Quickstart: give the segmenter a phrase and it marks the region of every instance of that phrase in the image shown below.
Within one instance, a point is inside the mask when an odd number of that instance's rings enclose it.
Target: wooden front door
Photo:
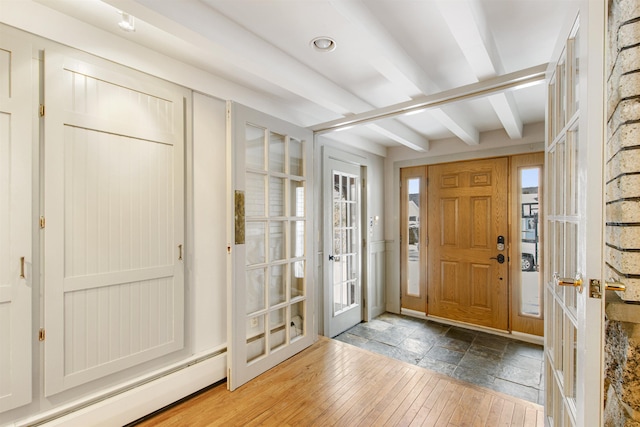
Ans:
[[[428,235],[429,247],[429,272],[428,277],[429,315],[502,330],[508,330],[508,261],[507,257],[508,229],[507,194],[508,158],[489,159],[429,166],[428,204],[429,216]],[[499,235],[503,240],[502,250],[498,246]]]

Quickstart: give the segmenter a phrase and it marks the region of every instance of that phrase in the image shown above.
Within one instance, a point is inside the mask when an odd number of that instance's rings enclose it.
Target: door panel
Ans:
[[[227,103],[228,152],[233,192],[228,201],[232,210],[228,216],[236,220],[229,226],[230,270],[228,286],[228,389],[233,390],[312,344],[315,328],[313,320],[314,294],[311,259],[312,247],[312,155],[312,136],[311,132],[232,102]]]
[[[184,217],[183,172],[184,133],[183,128],[183,89],[133,71],[64,49],[52,49],[46,53],[45,100],[47,104],[44,195],[46,222],[44,255],[45,263],[45,325],[47,333],[45,344],[45,392],[48,396],[183,348],[184,319],[183,252]]]
[[[427,279],[426,256],[428,247],[427,242],[427,217],[421,213],[426,213],[427,201],[426,193],[427,171],[427,166],[407,168],[401,169],[401,260],[402,264],[401,271],[401,307],[405,310],[410,310],[420,313],[426,313],[427,309],[426,287]]]
[[[508,330],[508,272],[505,249],[497,250],[498,235],[508,241],[507,208],[507,158],[493,159],[429,166],[428,206],[429,218],[428,232],[430,241],[428,282],[429,302],[429,315],[504,330]],[[502,264],[496,258],[500,255],[505,256]]]
[[[31,268],[32,233],[31,229],[32,211],[32,152],[31,123],[33,111],[31,107],[31,45],[13,34],[9,35],[0,30],[0,413],[31,402],[32,317],[31,303],[33,280]]]
[[[325,179],[325,200],[330,202],[324,207],[330,211],[325,211],[325,276],[328,280],[325,286],[325,317],[328,321],[328,335],[333,337],[362,321],[361,250],[361,193],[360,166],[342,161],[326,155],[324,161]]]
[[[545,410],[548,426],[571,426],[602,425],[603,403],[603,331],[604,291],[601,299],[589,291],[590,278],[604,284],[603,269],[603,204],[603,143],[604,139],[603,56],[597,53],[604,50],[605,3],[581,2],[579,16],[560,42],[558,57],[548,70],[548,129],[546,154],[547,178],[545,245],[547,256],[545,260]]]

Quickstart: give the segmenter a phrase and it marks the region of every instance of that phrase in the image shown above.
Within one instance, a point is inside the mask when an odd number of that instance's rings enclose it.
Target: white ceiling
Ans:
[[[477,91],[505,76],[546,64],[551,58],[562,27],[577,6],[573,0],[103,0],[35,0],[43,5],[192,65],[252,90],[255,96],[279,106],[277,115],[302,126],[323,130],[327,121],[340,126],[344,117],[374,117],[419,103],[424,106],[436,99],[448,101],[454,95]],[[513,142],[521,138],[523,125],[542,122],[544,118],[545,89],[542,83],[490,93],[462,101],[442,104],[414,114],[373,120],[327,136],[340,140],[349,140],[364,147],[391,147],[401,145],[425,152],[433,140],[456,137],[470,145],[478,145],[480,133],[502,128]],[[118,8],[136,16],[136,32],[126,34],[117,27]],[[309,44],[317,36],[333,37],[337,46],[333,52],[316,52]]]

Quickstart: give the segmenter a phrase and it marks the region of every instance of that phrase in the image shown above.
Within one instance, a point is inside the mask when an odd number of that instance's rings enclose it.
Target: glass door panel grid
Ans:
[[[246,185],[245,234],[246,256],[246,285],[247,293],[245,302],[247,362],[255,361],[299,339],[307,333],[305,312],[306,308],[306,265],[305,242],[307,237],[306,184],[306,160],[304,156],[304,142],[288,136],[272,132],[268,129],[247,124],[245,129],[247,143],[245,181]]]
[[[360,300],[358,281],[358,265],[357,250],[359,243],[359,230],[357,221],[358,215],[358,180],[357,176],[346,173],[334,171],[333,176],[333,288],[333,312],[334,316],[350,309],[358,304]]]
[[[579,76],[579,64],[575,54],[578,41],[570,38],[549,85],[549,125],[547,165],[547,182],[549,187],[554,189],[555,197],[549,199],[547,226],[548,243],[554,250],[545,274],[548,319],[554,319],[554,322],[547,322],[545,330],[545,370],[552,383],[546,385],[546,400],[545,404],[549,426],[575,426],[576,414],[577,354],[577,291],[575,287],[555,285],[554,273],[561,277],[573,278],[578,270],[577,254],[578,244],[578,196],[577,190],[578,138],[579,101],[577,92]],[[571,36],[577,35],[577,25]]]

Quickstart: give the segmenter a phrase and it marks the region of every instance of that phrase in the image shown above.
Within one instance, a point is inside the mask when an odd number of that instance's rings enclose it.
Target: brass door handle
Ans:
[[[553,277],[556,285],[561,286],[569,286],[576,287],[579,293],[582,293],[583,287],[583,280],[580,273],[576,274],[575,278],[561,278],[558,273],[554,273]]]
[[[611,277],[610,281],[606,281],[605,284],[605,290],[619,291],[623,292],[627,289],[625,284],[618,281],[616,281],[612,278]]]

